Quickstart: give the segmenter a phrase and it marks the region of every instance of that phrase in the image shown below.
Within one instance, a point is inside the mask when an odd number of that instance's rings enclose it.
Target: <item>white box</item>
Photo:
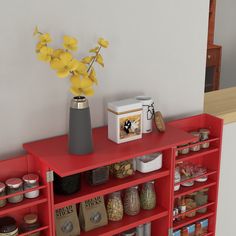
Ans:
[[[108,138],[117,143],[122,143],[142,138],[142,103],[134,99],[127,99],[118,101],[108,103]]]

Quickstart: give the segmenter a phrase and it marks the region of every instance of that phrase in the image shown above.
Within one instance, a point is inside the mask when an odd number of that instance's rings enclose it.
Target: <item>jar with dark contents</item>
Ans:
[[[156,194],[154,185],[154,181],[149,181],[151,182],[144,183],[142,186],[140,195],[141,207],[142,209],[147,210],[151,210],[155,208],[156,206]]]
[[[132,187],[131,187],[125,190],[124,201],[124,210],[127,215],[135,215],[139,214],[140,210],[140,201],[138,191],[138,187],[136,186]]]
[[[195,152],[200,151],[201,147],[200,144],[198,144],[200,141],[200,133],[195,131],[190,133],[192,134],[192,135],[197,138],[197,141],[189,143],[191,144],[189,145],[197,144],[191,147],[190,148],[191,151]]]
[[[24,216],[24,222],[21,226],[21,229],[23,233],[25,233],[36,230],[36,229],[40,228],[40,223],[39,223],[37,214],[30,213],[32,214],[28,214]],[[31,236],[39,236],[40,234],[40,232],[38,232],[29,234]]]
[[[35,174],[28,174],[23,176],[24,186],[24,190],[32,189],[35,188],[39,187],[39,176]],[[35,191],[28,192],[24,194],[25,198],[31,198],[29,199],[36,198],[39,196],[39,190],[33,190]]]
[[[23,190],[23,181],[19,178],[11,178],[6,181],[7,191],[7,195],[18,193],[22,192]],[[11,197],[8,198],[8,202],[11,203],[18,203],[22,201],[23,201],[24,196],[22,195],[24,194],[18,194],[18,195]]]
[[[87,175],[87,179],[89,183],[89,184],[94,186],[106,183],[109,179],[109,166],[105,166],[101,167],[91,170],[86,173]]]
[[[18,229],[17,224],[14,218],[10,217],[2,217],[4,218],[0,218],[0,236],[17,236],[18,234]]]
[[[205,141],[209,139],[210,131],[209,129],[200,129],[199,132],[201,136],[201,140],[202,142]],[[205,142],[201,144],[201,148],[202,148],[204,149],[209,148],[210,144],[209,142]]]
[[[6,185],[4,183],[0,182],[0,198],[5,196],[6,194]],[[0,199],[0,208],[5,206],[6,204],[6,199],[2,199],[1,201]]]

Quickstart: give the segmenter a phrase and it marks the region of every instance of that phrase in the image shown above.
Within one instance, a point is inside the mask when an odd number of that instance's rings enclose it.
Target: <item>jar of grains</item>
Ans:
[[[39,187],[39,176],[35,174],[28,174],[23,176],[24,186],[24,190],[27,190]],[[31,198],[29,199],[36,198],[39,196],[39,190],[33,190],[35,191],[28,192],[24,194],[25,198]]]
[[[200,134],[201,133],[197,132],[193,131],[195,132],[191,132],[192,135],[197,138],[197,141],[189,143],[191,144],[189,145],[197,144],[191,147],[190,148],[191,151],[196,152],[200,150],[201,148],[200,144],[198,144],[200,141]]]
[[[23,190],[23,181],[19,178],[11,178],[6,181],[7,191],[7,195],[18,193],[22,192]],[[18,194],[18,195],[11,197],[8,198],[8,202],[11,203],[18,203],[22,201],[23,199],[23,194]]]
[[[133,159],[129,159],[131,160],[128,160],[117,163],[111,165],[110,172],[117,178],[124,178],[130,176],[134,174],[134,163]]]
[[[111,221],[118,221],[122,220],[123,216],[123,211],[124,213],[123,206],[121,198],[121,192],[119,191],[117,192],[116,192],[109,194],[107,204],[107,211],[108,219]]]
[[[140,201],[138,192],[138,188],[136,185],[135,187],[131,187],[125,190],[124,203],[124,210],[127,215],[137,215],[140,211]]]
[[[17,236],[18,234],[18,229],[15,219],[11,217],[2,217],[4,218],[0,218],[0,236]]]
[[[38,217],[37,214],[30,213],[32,214],[28,214],[24,216],[24,222],[21,227],[22,231],[25,233],[36,230],[36,229],[40,228],[40,225],[38,221]],[[30,234],[30,236],[39,236],[40,234],[40,232],[38,232]]]
[[[150,182],[144,183],[142,186],[140,195],[141,207],[142,209],[146,210],[150,210],[155,208],[156,206],[156,195],[154,185],[154,181],[152,181]]]
[[[0,197],[4,197],[6,194],[6,185],[5,184],[0,182]],[[2,199],[1,201],[0,199],[0,207],[4,207],[6,204],[6,199]]]

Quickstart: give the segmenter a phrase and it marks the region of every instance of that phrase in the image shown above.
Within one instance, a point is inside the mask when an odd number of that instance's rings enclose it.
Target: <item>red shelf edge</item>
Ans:
[[[122,179],[122,183],[120,184],[109,187],[106,187],[106,185],[101,185],[101,190],[95,190],[90,193],[86,194],[84,194],[80,192],[77,194],[66,197],[62,196],[65,198],[63,201],[56,200],[62,198],[61,196],[57,195],[54,196],[54,208],[55,210],[72,204],[77,204],[98,196],[103,196],[113,192],[122,190],[132,186],[134,186],[153,180],[169,176],[170,172],[171,171],[165,169],[158,172],[157,171],[145,174],[139,173],[140,176],[141,177],[133,180],[131,178],[130,182],[129,179]],[[99,188],[100,186],[91,186],[91,189]]]
[[[35,230],[33,230],[25,233],[21,233],[17,235],[19,236],[25,236],[35,233],[45,230],[49,228],[49,226],[44,226],[39,228]]]

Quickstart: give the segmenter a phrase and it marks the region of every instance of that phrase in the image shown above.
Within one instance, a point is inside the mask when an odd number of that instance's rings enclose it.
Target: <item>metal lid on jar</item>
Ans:
[[[210,130],[205,128],[203,128],[199,130],[200,133],[209,135],[210,134]]]
[[[29,224],[33,224],[37,222],[38,218],[37,214],[33,214],[32,212],[32,214],[28,214],[24,216],[24,219],[25,223]]]
[[[37,183],[39,180],[39,176],[35,174],[26,174],[28,175],[24,175],[23,178],[24,182],[32,184]]]
[[[0,192],[3,192],[5,190],[6,186],[4,183],[0,182]]]
[[[76,109],[84,109],[88,107],[89,107],[88,100],[87,101],[86,97],[82,96],[78,96],[74,97],[71,101],[71,108]]]
[[[200,137],[200,132],[194,131],[193,132],[189,132],[195,137]]]
[[[4,218],[0,218],[0,233],[9,233],[13,232],[17,230],[17,227],[15,219],[11,217],[2,217]]]
[[[17,188],[21,186],[23,182],[20,178],[11,178],[6,181],[6,185],[9,187]]]

